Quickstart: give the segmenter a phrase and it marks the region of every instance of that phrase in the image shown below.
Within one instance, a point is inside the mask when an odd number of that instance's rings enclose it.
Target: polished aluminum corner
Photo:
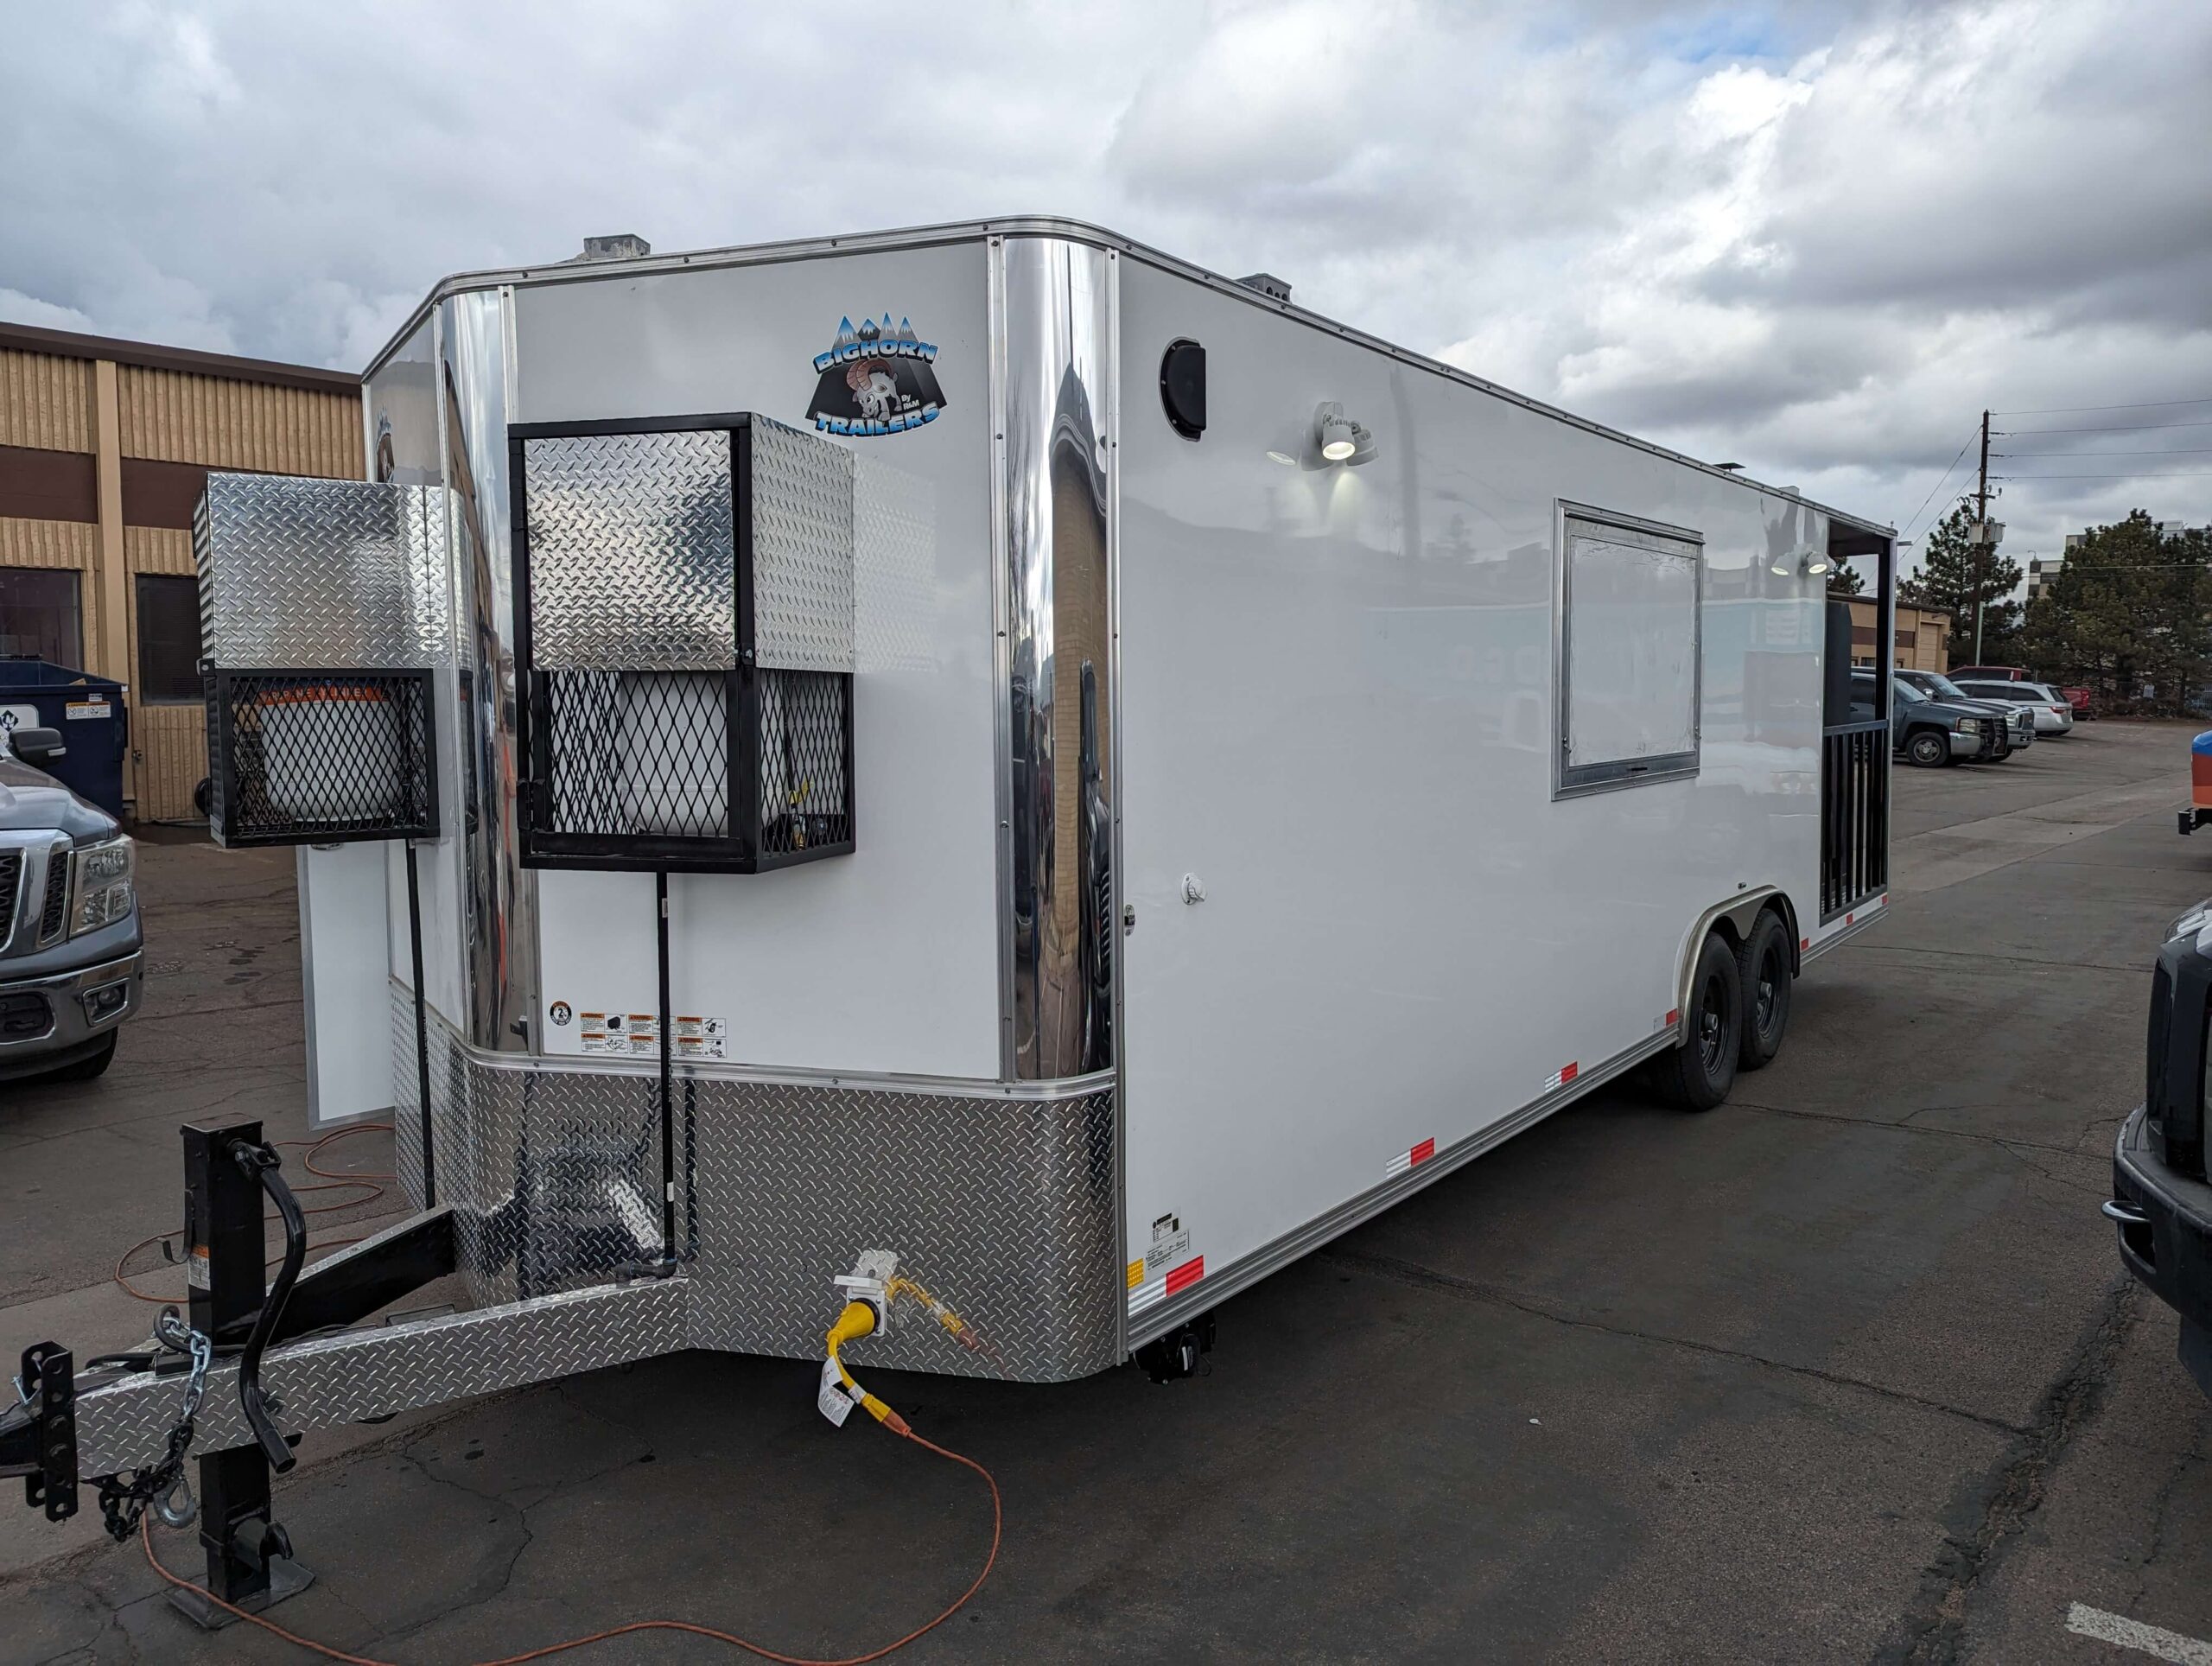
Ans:
[[[1000,749],[1002,1072],[1009,1081],[1052,1081],[1113,1066],[1113,960],[1120,932],[1115,873],[1113,549],[1116,262],[1106,250],[1052,238],[992,238],[993,384],[1001,661]]]

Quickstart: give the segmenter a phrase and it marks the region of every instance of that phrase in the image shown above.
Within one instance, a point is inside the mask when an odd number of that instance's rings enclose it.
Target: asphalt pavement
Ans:
[[[988,1585],[954,1620],[905,1651],[912,1661],[1872,1660],[2118,1662],[2212,1659],[2212,1591],[2201,1572],[2212,1517],[2212,1410],[2176,1362],[2173,1314],[2127,1284],[2099,1213],[2117,1125],[2140,1097],[2147,970],[2164,923],[2212,891],[2212,834],[2178,838],[2171,811],[2187,796],[2187,728],[2102,723],[1995,766],[1897,773],[1889,917],[1807,971],[1783,1058],[1702,1116],[1611,1086],[1225,1305],[1210,1376],[1157,1388],[1132,1368],[1053,1388],[876,1373],[870,1382],[925,1434],[988,1466],[1004,1494],[1005,1542]],[[690,1353],[331,1436],[311,1434],[277,1504],[315,1586],[272,1616],[306,1636],[385,1661],[469,1662],[652,1616],[696,1620],[794,1654],[854,1655],[894,1638],[958,1594],[989,1548],[991,1502],[976,1477],[859,1419],[835,1431],[815,1413],[810,1364]],[[141,1335],[149,1311],[109,1280],[118,1251],[175,1225],[178,1122],[206,1114],[264,1116],[275,1136],[301,1139],[297,946],[288,857],[178,844],[147,855],[149,1004],[103,1082],[0,1097],[0,1358],[48,1335],[104,1347]],[[56,1530],[0,1497],[0,1661],[235,1662],[302,1658],[288,1644],[239,1628],[208,1638],[172,1613],[136,1546],[110,1547],[86,1520]],[[702,1637],[636,1633],[572,1657],[664,1662],[728,1658]],[[320,1196],[319,1241],[393,1208],[372,1181]],[[326,1150],[320,1167],[373,1174],[390,1167],[388,1142],[362,1135]],[[181,1286],[153,1245],[130,1261],[149,1293]],[[198,1551],[181,1533],[160,1544],[188,1572]]]

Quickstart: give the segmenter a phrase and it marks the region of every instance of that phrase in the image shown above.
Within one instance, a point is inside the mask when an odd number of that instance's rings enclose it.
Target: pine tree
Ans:
[[[2006,664],[2022,624],[2023,606],[2012,597],[2023,577],[2020,566],[1997,549],[1984,550],[1969,543],[1973,523],[1973,506],[1962,500],[1924,538],[1918,569],[1898,586],[1901,603],[1950,614],[1955,659],[1978,658],[1980,663]],[[1980,607],[1978,654],[1976,610],[1978,601]]]
[[[1841,560],[1832,569],[1827,577],[1827,594],[1834,597],[1847,597],[1863,595],[1866,586],[1865,576],[1853,563]]]
[[[2057,683],[2090,687],[2107,703],[2177,715],[2212,673],[2212,539],[2201,529],[2163,538],[2147,512],[2137,509],[2118,525],[2096,528],[2068,556],[2029,611],[2022,644],[2030,664]]]

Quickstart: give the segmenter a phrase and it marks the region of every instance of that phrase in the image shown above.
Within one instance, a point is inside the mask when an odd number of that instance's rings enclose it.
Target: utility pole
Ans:
[[[1988,467],[1990,442],[1990,412],[1986,408],[1981,416],[1979,470],[1976,505],[1974,580],[1975,664],[1982,664],[1982,615],[1990,549],[1987,537]]]

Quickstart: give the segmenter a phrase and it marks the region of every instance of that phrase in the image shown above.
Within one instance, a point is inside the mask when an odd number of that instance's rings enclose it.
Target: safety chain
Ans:
[[[155,1465],[99,1478],[99,1499],[106,1532],[119,1543],[132,1536],[149,1505],[163,1523],[173,1529],[187,1526],[197,1517],[197,1505],[182,1468],[194,1435],[194,1427],[213,1352],[211,1339],[187,1325],[175,1307],[168,1307],[156,1318],[155,1339],[173,1352],[188,1354],[191,1362],[178,1421],[170,1432],[164,1457]]]

